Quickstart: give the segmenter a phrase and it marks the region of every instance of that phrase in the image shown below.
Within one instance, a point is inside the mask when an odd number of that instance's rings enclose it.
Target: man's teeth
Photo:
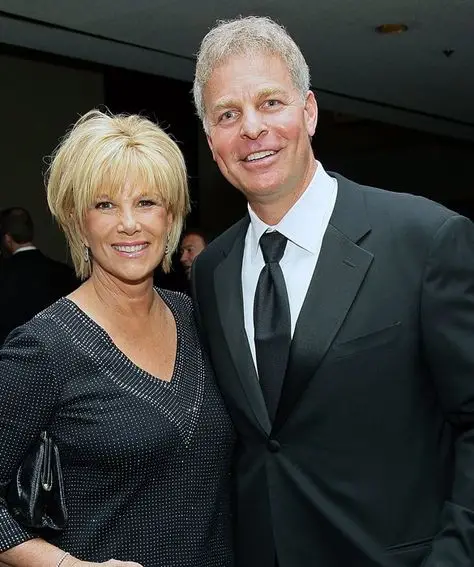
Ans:
[[[273,151],[261,151],[263,152],[258,152],[251,154],[245,158],[245,161],[252,161],[260,159],[268,156],[273,155],[277,152]]]
[[[117,250],[122,252],[131,253],[137,252],[142,250],[147,247],[146,243],[141,245],[135,245],[131,246],[123,245],[114,245],[113,247]]]

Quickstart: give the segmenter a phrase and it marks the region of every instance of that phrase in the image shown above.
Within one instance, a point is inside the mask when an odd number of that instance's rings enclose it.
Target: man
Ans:
[[[0,216],[0,234],[2,245],[7,257],[1,266],[0,279],[0,346],[11,330],[27,321],[37,313],[55,301],[60,297],[71,292],[78,284],[73,272],[67,265],[55,261],[42,254],[33,244],[34,229],[31,217],[26,209],[15,207],[3,211]]]
[[[435,567],[465,567],[474,565],[474,227],[468,220],[426,199],[358,185],[336,174],[327,174],[312,153],[311,140],[317,121],[317,104],[309,86],[309,71],[300,50],[283,29],[269,19],[252,17],[219,24],[205,36],[199,52],[193,93],[212,153],[223,175],[248,198],[248,215],[209,245],[193,265],[193,287],[197,316],[208,344],[217,379],[238,433],[235,469],[236,567],[378,567],[387,565]]]
[[[201,231],[195,230],[187,230],[182,238],[180,250],[180,261],[187,278],[189,280],[191,276],[191,268],[195,258],[207,247],[207,240],[205,236]]]

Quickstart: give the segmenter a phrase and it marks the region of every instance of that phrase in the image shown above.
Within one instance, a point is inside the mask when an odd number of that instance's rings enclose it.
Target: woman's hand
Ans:
[[[71,557],[70,562],[64,562],[64,567],[95,567],[99,566],[106,567],[144,567],[140,564],[135,562],[127,561],[122,561],[111,559],[105,562],[99,563],[93,562],[81,561],[77,559]],[[63,565],[60,566],[63,567]]]

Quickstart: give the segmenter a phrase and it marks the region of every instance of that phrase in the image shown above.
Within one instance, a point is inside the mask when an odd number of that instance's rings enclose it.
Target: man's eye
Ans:
[[[95,208],[98,209],[109,209],[113,207],[113,205],[111,202],[107,201],[101,201],[97,203],[96,202]]]
[[[275,107],[280,105],[280,101],[279,101],[275,99],[266,100],[264,104],[268,107]]]
[[[230,110],[225,112],[220,116],[220,121],[226,121],[230,120],[235,117],[235,112]]]

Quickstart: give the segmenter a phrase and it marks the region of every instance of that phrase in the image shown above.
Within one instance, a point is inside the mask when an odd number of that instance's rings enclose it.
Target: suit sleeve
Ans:
[[[41,340],[26,325],[11,332],[0,353],[0,489],[5,488],[10,482],[23,459],[30,444],[50,422],[58,396],[59,389],[54,374],[51,370],[47,349]],[[25,529],[11,516],[4,500],[0,499],[0,553],[36,536]]]
[[[425,268],[421,306],[421,320],[424,351],[434,379],[437,392],[447,419],[453,426],[455,433],[455,452],[454,477],[451,494],[442,511],[440,530],[434,541],[432,551],[422,567],[472,567],[474,563],[474,225],[465,217],[453,216],[446,220],[436,233]]]

